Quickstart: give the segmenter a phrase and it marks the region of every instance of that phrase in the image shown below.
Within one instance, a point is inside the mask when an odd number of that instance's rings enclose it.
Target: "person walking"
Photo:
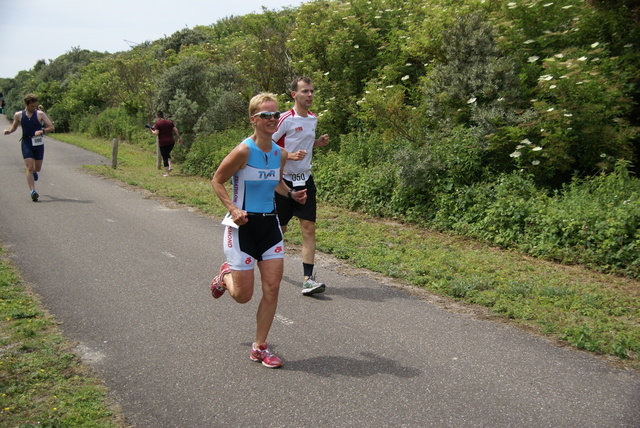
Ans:
[[[37,109],[38,100],[35,94],[27,94],[24,99],[25,109],[14,114],[14,119],[10,128],[4,130],[4,135],[12,134],[20,125],[22,129],[21,145],[23,157],[26,168],[26,177],[29,188],[32,201],[37,202],[40,195],[36,192],[35,183],[39,177],[38,173],[41,171],[44,157],[44,138],[45,132],[54,132],[55,129],[52,123],[44,112]]]
[[[266,341],[275,315],[284,266],[284,247],[282,234],[275,210],[274,192],[289,198],[302,205],[306,202],[307,190],[294,190],[287,186],[282,178],[282,170],[288,154],[271,140],[276,129],[279,116],[275,94],[261,93],[252,98],[249,105],[249,118],[253,128],[253,134],[238,145],[222,160],[211,181],[213,189],[220,200],[229,211],[222,222],[226,225],[223,237],[223,244],[226,260],[222,265],[218,274],[211,283],[212,298],[218,299],[228,290],[231,297],[238,303],[245,303],[251,300],[254,292],[254,266],[256,262],[260,273],[262,293],[256,316],[256,336],[250,352],[250,359],[270,368],[276,368],[282,366],[282,360],[270,351]],[[232,197],[228,194],[225,184],[231,179]]]
[[[172,121],[164,118],[164,114],[161,110],[156,113],[157,120],[152,128],[150,128],[151,132],[158,137],[158,144],[163,161],[163,165],[165,168],[165,172],[164,177],[169,176],[172,170],[171,161],[171,152],[175,145],[174,134],[180,145],[182,142],[179,131]]]
[[[324,283],[316,282],[314,273],[316,242],[316,187],[311,173],[312,163],[312,152],[314,147],[325,146],[329,143],[329,136],[325,133],[316,139],[317,116],[310,111],[314,96],[314,87],[310,78],[305,76],[294,79],[291,85],[291,96],[294,100],[294,107],[281,115],[278,125],[278,130],[274,133],[273,137],[277,144],[287,150],[289,156],[284,168],[284,181],[289,187],[307,190],[307,203],[303,205],[295,201],[277,194],[275,196],[277,211],[283,234],[287,229],[287,225],[293,216],[298,216],[302,233],[303,295],[311,295],[324,292],[326,287]]]

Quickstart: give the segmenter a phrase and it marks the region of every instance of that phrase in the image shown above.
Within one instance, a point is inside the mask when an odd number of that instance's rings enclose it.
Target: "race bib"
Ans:
[[[32,146],[38,146],[43,145],[44,141],[44,137],[42,136],[34,136],[32,139]]]
[[[298,173],[294,174],[291,174],[291,180],[294,188],[295,187],[301,187],[305,185],[307,180],[307,176],[306,173]]]

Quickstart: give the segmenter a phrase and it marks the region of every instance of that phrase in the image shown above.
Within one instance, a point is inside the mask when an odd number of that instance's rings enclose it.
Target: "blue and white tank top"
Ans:
[[[250,153],[247,165],[236,173],[232,178],[232,200],[235,206],[248,212],[261,213],[272,213],[275,209],[274,192],[280,180],[281,148],[272,141],[271,149],[268,153],[261,150],[250,137],[241,142],[249,147]]]

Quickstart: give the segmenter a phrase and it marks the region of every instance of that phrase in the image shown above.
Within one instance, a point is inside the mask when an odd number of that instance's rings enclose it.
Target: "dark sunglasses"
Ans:
[[[254,114],[253,117],[259,116],[260,118],[265,119],[269,119],[273,117],[275,120],[279,119],[281,114],[279,111],[272,112],[266,111],[262,111],[264,112],[259,112]]]

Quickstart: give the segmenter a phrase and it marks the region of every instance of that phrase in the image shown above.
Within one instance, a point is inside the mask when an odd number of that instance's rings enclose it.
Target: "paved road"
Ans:
[[[77,166],[109,161],[91,153],[50,139],[46,142],[45,164],[37,186],[42,200],[34,204],[28,197],[17,135],[0,136],[0,239],[8,248],[14,261],[61,324],[64,334],[79,343],[78,350],[107,383],[131,423],[139,427],[501,427],[640,427],[640,374],[614,368],[588,354],[558,347],[546,340],[505,325],[447,311],[365,273],[354,274],[327,256],[320,265],[319,278],[328,284],[327,293],[316,298],[301,296],[298,282],[301,271],[299,254],[288,254],[277,317],[270,336],[271,345],[286,362],[282,369],[270,370],[248,360],[248,348],[254,333],[255,301],[240,306],[226,296],[214,302],[207,287],[221,260],[221,225],[215,220],[184,209],[171,209],[142,193],[80,171]]]

